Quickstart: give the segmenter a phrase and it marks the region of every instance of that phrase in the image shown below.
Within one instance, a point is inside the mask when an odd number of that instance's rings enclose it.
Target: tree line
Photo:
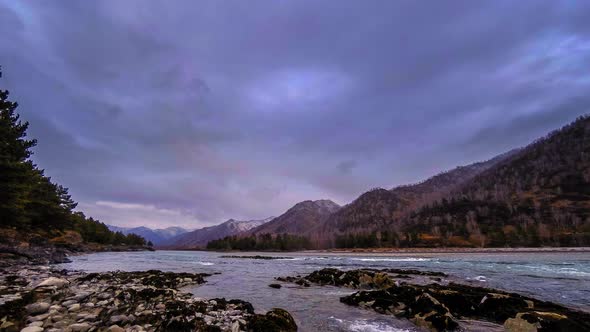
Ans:
[[[86,217],[83,213],[74,211],[77,205],[66,188],[52,181],[30,158],[33,152],[30,150],[37,145],[37,140],[27,138],[28,122],[21,120],[20,115],[15,112],[19,104],[9,100],[9,92],[0,89],[0,228],[14,229],[23,235],[33,233],[42,234],[47,237],[58,237],[66,231],[74,231],[79,233],[84,241],[102,244],[109,244],[146,245],[146,240],[134,234],[126,235],[110,231],[104,224],[90,217]]]
[[[311,245],[309,239],[303,236],[287,234],[279,234],[274,236],[270,234],[261,234],[241,237],[239,236],[230,236],[208,242],[206,248],[210,250],[229,250],[252,251],[256,250],[265,251],[290,251],[311,249]]]

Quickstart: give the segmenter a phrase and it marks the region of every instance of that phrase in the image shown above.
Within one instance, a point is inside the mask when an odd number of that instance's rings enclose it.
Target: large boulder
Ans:
[[[530,312],[518,313],[516,317],[507,319],[504,324],[507,331],[512,332],[579,332],[588,331],[588,326],[583,326],[570,319],[565,315],[551,312],[531,311]]]
[[[268,312],[264,315],[256,315],[252,317],[247,327],[248,331],[265,332],[293,332],[297,331],[297,326],[292,316],[285,310],[278,308],[274,308]]]

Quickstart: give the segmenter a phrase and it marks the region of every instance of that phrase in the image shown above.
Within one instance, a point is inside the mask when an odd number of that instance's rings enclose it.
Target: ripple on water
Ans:
[[[357,261],[378,262],[416,262],[431,261],[431,259],[425,258],[353,258],[350,260]]]
[[[344,329],[348,331],[357,332],[409,332],[414,330],[412,330],[393,327],[386,323],[366,320],[361,319],[357,320],[347,320],[341,319],[334,317],[329,318],[340,328]]]

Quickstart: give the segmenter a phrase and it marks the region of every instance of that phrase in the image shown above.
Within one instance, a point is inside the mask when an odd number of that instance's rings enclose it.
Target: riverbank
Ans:
[[[22,243],[20,244],[0,244],[0,267],[4,268],[12,266],[43,265],[66,263],[72,261],[67,257],[102,252],[117,252],[140,251],[153,251],[153,248],[144,246],[104,245],[90,243],[78,244],[74,246],[63,247],[49,244],[36,245],[28,243]]]
[[[274,309],[263,315],[254,313],[254,308],[250,303],[239,300],[226,300],[222,298],[208,299],[195,298],[189,293],[182,291],[184,287],[205,283],[210,274],[202,273],[177,273],[157,271],[90,273],[54,269],[48,266],[29,266],[22,267],[12,266],[0,271],[0,331],[40,332],[45,331],[55,332],[60,331],[76,332],[99,331],[119,332],[128,331],[136,332],[167,331],[260,331],[262,326],[267,331],[297,331],[297,326],[289,313],[281,309]]]

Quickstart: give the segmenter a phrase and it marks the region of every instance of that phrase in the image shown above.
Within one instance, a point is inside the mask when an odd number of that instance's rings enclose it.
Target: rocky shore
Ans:
[[[5,243],[0,243],[0,267],[5,268],[10,266],[43,265],[65,263],[70,262],[68,256],[99,252],[139,251],[153,251],[154,249],[150,247],[142,246],[103,245],[87,243],[79,243],[75,245],[59,246],[51,244],[45,239],[40,238],[29,242],[23,242],[13,241]]]
[[[464,330],[467,324],[479,321],[483,324],[491,323],[499,330],[506,330],[510,332],[533,332],[537,331],[556,332],[577,332],[590,331],[590,313],[573,310],[557,304],[503,291],[450,282],[443,273],[412,270],[386,269],[382,270],[365,269],[346,271],[331,268],[327,268],[313,272],[307,276],[283,277],[275,278],[279,281],[295,283],[306,287],[312,284],[363,289],[340,299],[343,303],[372,310],[382,314],[408,319],[418,326],[434,331],[457,331]]]
[[[43,331],[56,332],[60,331],[75,332],[107,331],[111,332],[172,331],[297,331],[297,326],[289,313],[281,309],[274,309],[263,315],[255,313],[251,304],[240,300],[210,299],[198,299],[180,289],[186,286],[204,283],[209,275],[205,274],[163,272],[155,270],[140,272],[87,273],[53,269],[43,265],[19,267],[13,265],[0,271],[0,332],[39,332]]]

